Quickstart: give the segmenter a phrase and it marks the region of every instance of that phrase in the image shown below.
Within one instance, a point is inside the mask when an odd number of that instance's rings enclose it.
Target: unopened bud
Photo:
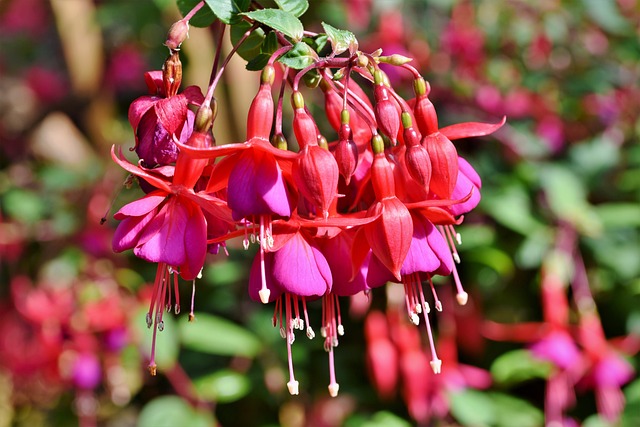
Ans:
[[[379,135],[374,135],[372,139],[371,144],[373,153],[375,154],[379,154],[384,152],[384,142],[381,136]]]
[[[328,150],[329,148],[327,139],[323,136],[322,135],[318,135],[317,138],[317,144],[322,148]]]
[[[292,95],[292,106],[296,109],[303,109],[305,105],[303,96],[299,91],[295,91]]]
[[[170,27],[167,37],[167,39],[164,44],[166,46],[172,51],[179,50],[181,45],[188,37],[189,27],[189,22],[183,19],[176,22]]]
[[[416,79],[415,79],[413,83],[414,92],[417,98],[418,97],[424,95],[428,95],[430,91],[430,87],[429,83],[424,80],[424,78],[420,77]]]
[[[381,56],[377,59],[381,62],[396,66],[400,66],[410,62],[414,59],[402,55],[396,54],[392,54],[394,55],[386,56]]]
[[[273,66],[272,65],[268,65],[262,70],[261,75],[261,84],[267,84],[272,85],[275,79],[275,70]]]
[[[206,133],[211,129],[213,122],[214,115],[213,111],[211,107],[203,104],[197,111],[194,126],[194,130],[202,133]]]
[[[283,134],[279,133],[278,134],[274,134],[271,140],[273,146],[277,148],[282,150],[286,150],[288,149],[288,145],[286,140]]]
[[[366,55],[361,54],[359,55],[358,55],[356,64],[358,67],[365,68],[368,66],[369,62],[369,61]]]

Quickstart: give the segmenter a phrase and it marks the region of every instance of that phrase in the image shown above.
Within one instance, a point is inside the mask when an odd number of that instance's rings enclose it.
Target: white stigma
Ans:
[[[299,393],[299,382],[295,380],[294,380],[287,382],[287,387],[290,394],[293,395],[298,395]]]
[[[259,295],[260,299],[263,304],[267,304],[269,301],[270,294],[270,290],[268,288],[264,288],[259,291]]]
[[[329,393],[331,397],[335,397],[338,395],[339,389],[339,384],[337,383],[333,383],[335,384],[330,384],[328,387]]]
[[[461,291],[463,292],[460,292],[456,295],[456,299],[458,303],[458,304],[463,306],[467,304],[468,300],[468,293],[464,291]]]
[[[441,372],[442,361],[439,359],[435,359],[431,361],[430,360],[430,365],[435,375],[436,374],[440,374]]]

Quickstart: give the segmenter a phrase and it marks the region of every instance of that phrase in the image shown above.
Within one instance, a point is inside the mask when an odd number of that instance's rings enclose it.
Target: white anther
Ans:
[[[459,254],[456,252],[453,253],[453,258],[456,263],[459,264],[461,263],[461,260]]]
[[[291,395],[298,395],[299,393],[299,382],[295,380],[287,382],[287,386],[288,390]]]
[[[462,238],[460,233],[456,233],[456,240],[458,244],[458,245],[462,245]]]
[[[456,299],[458,303],[458,304],[463,306],[467,304],[468,300],[468,293],[464,291],[461,291],[463,292],[460,292],[456,295]]]
[[[306,334],[309,339],[313,339],[315,337],[315,333],[311,327],[309,325],[306,330]]]
[[[338,334],[338,335],[343,336],[345,332],[344,330],[344,326],[341,324],[339,324],[337,328]]]

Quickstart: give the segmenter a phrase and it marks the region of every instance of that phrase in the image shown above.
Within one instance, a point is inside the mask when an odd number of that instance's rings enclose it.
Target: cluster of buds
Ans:
[[[123,168],[138,178],[146,195],[122,208],[114,217],[120,221],[113,240],[114,251],[133,250],[138,257],[159,264],[147,321],[154,331],[163,329],[163,309],[180,310],[178,277],[194,283],[204,265],[207,252],[216,254],[229,238],[242,238],[246,250],[253,242],[259,245],[249,276],[249,295],[258,302],[275,304],[273,323],[287,343],[289,368],[288,392],[298,395],[291,354],[296,330],[303,330],[310,339],[315,336],[307,310],[307,301],[322,300],[320,333],[329,356],[330,396],[339,394],[334,369],[334,349],[344,332],[338,298],[369,291],[393,281],[404,287],[407,317],[416,326],[423,317],[430,346],[430,366],[438,374],[442,363],[437,354],[429,320],[430,307],[422,287],[427,282],[437,311],[444,310],[431,279],[435,275],[454,275],[458,304],[465,304],[468,297],[461,284],[455,266],[460,261],[455,246],[461,240],[454,227],[479,203],[481,180],[469,163],[459,156],[451,140],[488,135],[504,124],[463,123],[439,128],[435,109],[429,98],[429,86],[405,57],[363,53],[352,45],[346,55],[317,58],[303,70],[291,69],[278,60],[294,46],[284,37],[277,38],[283,46],[275,51],[261,72],[259,89],[248,111],[246,141],[216,145],[212,132],[216,109],[213,90],[225,66],[220,69],[204,97],[198,88],[190,87],[179,93],[179,52],[173,48],[162,72],[147,73],[151,94],[133,102],[128,116],[136,133],[136,148],[141,162],[132,164],[113,148],[111,157]],[[380,61],[394,65],[414,75],[414,98],[405,102],[379,67]],[[324,113],[316,116],[304,101],[317,87],[324,100]],[[290,136],[283,133],[283,99],[289,93],[293,110]],[[300,88],[300,80],[311,71],[317,78],[313,88]],[[288,149],[294,137],[299,151]],[[152,350],[150,372],[156,373]],[[279,87],[279,95],[274,100],[274,86]]]

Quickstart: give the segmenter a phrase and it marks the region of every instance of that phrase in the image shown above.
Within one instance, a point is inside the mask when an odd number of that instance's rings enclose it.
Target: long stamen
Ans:
[[[337,397],[339,389],[339,385],[336,380],[334,361],[334,352],[332,347],[329,353],[329,360],[330,382],[328,389],[329,393],[331,397]]]
[[[290,379],[288,383],[287,382],[287,387],[291,395],[299,395],[299,382],[295,380],[293,368],[292,354],[293,332],[291,325],[291,303],[289,294],[285,294],[286,314],[286,318],[287,350],[289,370]]]
[[[344,334],[344,327],[341,321],[341,314],[339,302],[338,297],[339,296],[335,295],[335,300],[337,319],[337,329],[338,335],[343,336]]]
[[[435,374],[440,374],[441,370],[442,361],[438,357],[436,352],[435,345],[432,332],[428,314],[428,310],[423,310],[423,316],[425,321],[428,337],[432,358],[430,364],[432,369]],[[419,293],[422,304],[426,307],[426,302],[421,287]]]
[[[441,312],[443,308],[441,302],[438,297],[436,290],[430,275],[429,274],[428,279],[433,296],[434,297],[435,305],[436,310]]]
[[[459,305],[465,305],[468,301],[468,293],[464,290],[456,268],[454,264],[453,269],[453,275],[457,293],[456,294],[456,299]]]
[[[452,233],[449,227],[441,226],[439,226],[440,233],[445,237],[449,246],[451,250],[454,261],[459,264],[461,261],[459,254],[458,254],[456,246],[453,237]]]
[[[265,245],[264,232],[265,234],[263,216],[260,216],[260,256],[261,278],[262,285],[259,294],[260,299],[263,304],[268,304],[270,296],[270,291],[267,287],[266,280],[265,250]]]
[[[195,282],[195,278],[192,283],[192,292],[190,310],[188,322],[193,322],[195,319],[194,309],[195,299],[195,293],[196,289]]]
[[[305,297],[301,297],[303,306],[303,310],[305,321],[307,326],[306,330],[306,334],[309,339],[313,339],[315,337],[315,333],[310,325],[306,303],[306,299]]]
[[[180,300],[178,284],[178,275],[174,273],[174,286],[175,304],[174,311],[176,315],[180,313]]]

